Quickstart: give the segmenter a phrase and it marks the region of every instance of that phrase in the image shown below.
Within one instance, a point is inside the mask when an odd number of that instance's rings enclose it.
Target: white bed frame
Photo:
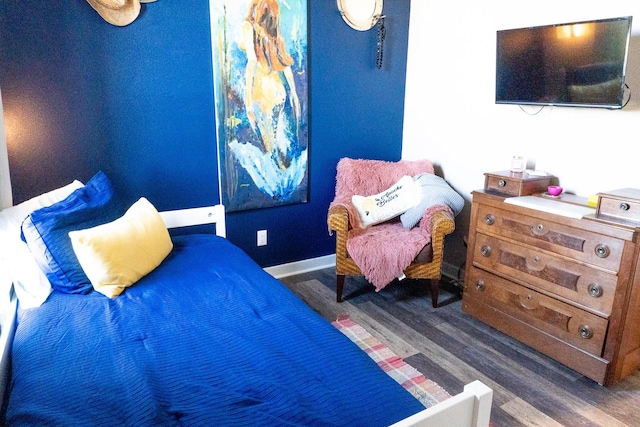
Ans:
[[[489,427],[493,393],[492,389],[481,382],[477,380],[465,385],[463,392],[409,417],[394,424],[390,427],[408,427],[412,426],[419,427]]]
[[[463,392],[403,420],[391,427],[408,427],[412,426],[427,427],[489,427],[493,391],[479,380],[466,385]],[[175,228],[208,224],[214,224],[217,236],[226,237],[225,211],[223,205],[159,212],[167,228]],[[0,403],[4,401],[5,390],[8,385],[11,349],[15,328],[17,301],[15,295],[12,295],[10,307],[5,313],[5,318],[0,320]]]
[[[217,235],[226,238],[226,223],[225,210],[224,205],[221,204],[212,206],[186,209],[159,212],[167,228],[175,228],[208,224],[215,224],[216,232]]]

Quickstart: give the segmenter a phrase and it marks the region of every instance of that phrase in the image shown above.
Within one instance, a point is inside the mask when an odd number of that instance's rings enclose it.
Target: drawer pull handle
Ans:
[[[491,255],[491,251],[492,251],[490,246],[486,245],[481,248],[481,252],[482,256],[487,257],[488,257]]]
[[[536,225],[531,225],[530,227],[532,234],[536,235],[537,236],[543,236],[545,235],[550,231],[546,229],[544,224],[540,223]]]
[[[600,245],[596,246],[595,251],[596,255],[601,258],[605,258],[609,256],[610,254],[610,250],[608,246],[602,244],[598,244]]]
[[[602,286],[598,284],[593,283],[588,286],[588,289],[589,295],[595,298],[602,296],[603,292]]]
[[[620,202],[619,209],[622,211],[628,211],[630,209],[630,205],[628,203],[624,202],[622,202],[621,204]]]
[[[506,182],[504,179],[500,179],[498,183],[499,186],[501,187],[505,187],[507,183]]]
[[[579,332],[580,336],[584,339],[589,339],[593,337],[593,332],[590,326],[586,325],[581,325],[579,328]]]
[[[518,303],[519,301],[521,307],[527,310],[535,310],[539,308],[540,306],[539,302],[535,300],[537,299],[531,294],[519,294],[518,297]]]
[[[487,225],[493,225],[495,222],[495,217],[491,214],[487,214],[484,220]]]
[[[485,285],[484,281],[480,280],[479,280],[476,285],[476,288],[480,291],[484,291],[485,287]]]

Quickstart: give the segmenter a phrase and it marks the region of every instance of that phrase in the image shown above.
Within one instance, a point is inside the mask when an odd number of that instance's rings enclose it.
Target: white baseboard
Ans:
[[[335,254],[303,260],[264,268],[265,271],[276,278],[281,278],[303,273],[331,267],[335,267]]]
[[[335,267],[335,254],[325,256],[303,260],[264,268],[265,271],[277,279],[294,275],[318,270],[326,268]],[[442,268],[442,275],[449,278],[456,280],[460,277],[460,266],[453,265],[445,262]]]

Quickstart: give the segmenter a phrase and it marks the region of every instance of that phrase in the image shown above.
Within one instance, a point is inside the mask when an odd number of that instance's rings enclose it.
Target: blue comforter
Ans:
[[[127,426],[297,425],[314,426],[360,425],[365,426],[386,425],[424,409],[419,402],[388,376],[362,351],[285,287],[266,273],[242,251],[224,239],[211,235],[191,235],[174,238],[174,250],[158,268],[112,301],[96,292],[86,295],[70,295],[54,292],[41,307],[20,312],[12,353],[12,377],[6,417],[8,425],[86,426],[90,425]]]

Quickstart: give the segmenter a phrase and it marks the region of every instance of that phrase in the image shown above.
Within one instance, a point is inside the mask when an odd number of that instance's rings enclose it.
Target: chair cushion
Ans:
[[[349,255],[360,269],[367,280],[379,291],[396,278],[403,274],[404,269],[408,267],[429,240],[431,235],[421,228],[406,229],[399,221],[391,221],[363,229],[359,228],[350,230],[347,241],[347,250]]]

